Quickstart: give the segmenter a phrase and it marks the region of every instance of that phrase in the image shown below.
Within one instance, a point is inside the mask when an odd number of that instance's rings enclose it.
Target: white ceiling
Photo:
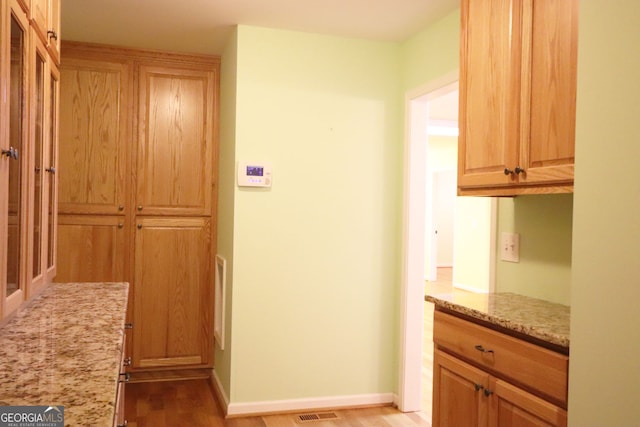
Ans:
[[[241,24],[374,40],[398,42],[404,41],[424,28],[459,7],[459,0],[179,0],[62,0],[61,39],[182,52],[221,54],[226,40],[235,25]]]

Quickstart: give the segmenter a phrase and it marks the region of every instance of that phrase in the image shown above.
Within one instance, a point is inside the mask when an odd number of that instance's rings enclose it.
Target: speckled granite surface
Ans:
[[[113,422],[128,293],[128,283],[69,283],[50,285],[21,311],[0,328],[0,405],[64,405],[65,426],[111,426]]]
[[[474,293],[463,292],[452,294],[440,294],[426,295],[425,300],[452,311],[494,324],[507,329],[568,349],[570,342],[569,334],[570,316],[570,307],[555,303],[511,293],[478,294]]]

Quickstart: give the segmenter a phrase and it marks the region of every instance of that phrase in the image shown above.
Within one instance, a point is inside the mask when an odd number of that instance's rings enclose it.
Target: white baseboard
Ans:
[[[223,387],[215,369],[214,369],[210,378],[219,403],[222,407],[224,413],[227,414],[229,406],[229,399]]]
[[[483,293],[485,294],[490,292],[488,290],[475,287],[463,284],[457,283],[453,283],[453,287],[457,289],[459,289],[470,292],[477,293]]]
[[[226,416],[241,416],[260,415],[301,411],[322,410],[374,406],[394,404],[396,397],[393,393],[338,396],[298,399],[254,402],[238,403],[228,403],[226,406]]]

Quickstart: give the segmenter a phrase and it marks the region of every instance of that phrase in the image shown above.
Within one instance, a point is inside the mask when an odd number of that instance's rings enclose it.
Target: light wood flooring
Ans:
[[[345,410],[309,412],[323,417],[331,413],[336,418],[301,422],[299,415],[308,413],[275,415],[225,419],[207,380],[195,379],[174,381],[130,383],[126,385],[125,402],[125,412],[129,427],[301,427],[305,426],[314,427],[430,427],[430,422],[423,413],[403,413],[390,406]]]
[[[125,399],[126,407],[125,411],[129,427],[298,427],[307,425],[311,427],[431,427],[433,344],[433,304],[425,302],[423,352],[422,383],[423,391],[422,412],[410,413],[403,413],[390,406],[359,409],[312,412],[321,416],[326,412],[330,412],[336,415],[337,419],[318,420],[303,422],[298,418],[301,413],[225,419],[207,380],[198,379],[158,382],[144,382],[127,384]],[[425,292],[447,293],[454,292],[452,285],[452,268],[439,268],[437,282],[425,282]]]

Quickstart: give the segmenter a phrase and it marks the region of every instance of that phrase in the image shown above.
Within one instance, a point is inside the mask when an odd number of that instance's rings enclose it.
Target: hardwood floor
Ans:
[[[320,415],[321,420],[301,421],[298,414],[288,414],[225,419],[207,380],[195,379],[176,381],[131,383],[126,385],[125,402],[125,412],[129,427],[298,427],[306,425],[313,427],[430,427],[430,423],[423,413],[403,413],[390,406],[343,410],[311,412]]]
[[[313,427],[431,427],[433,344],[433,304],[425,302],[422,376],[423,397],[423,412],[403,413],[392,407],[380,407],[344,410],[313,412],[320,415],[330,412],[336,415],[336,419],[316,420],[303,422],[298,418],[301,413],[253,417],[234,418],[225,420],[221,409],[217,403],[207,380],[199,379],[153,382],[130,383],[126,385],[125,403],[127,407],[125,411],[129,427],[298,427],[306,425]],[[438,270],[438,281],[425,283],[425,292],[447,293],[455,292],[452,287],[452,269],[442,268]]]

